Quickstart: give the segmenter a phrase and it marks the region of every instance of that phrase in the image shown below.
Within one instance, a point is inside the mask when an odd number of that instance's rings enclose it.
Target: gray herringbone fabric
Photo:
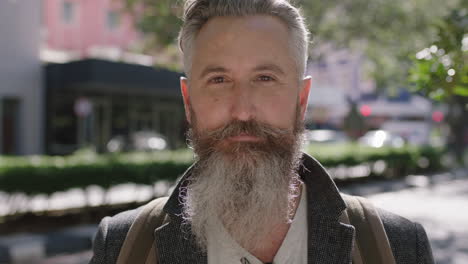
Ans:
[[[308,263],[321,264],[351,264],[351,250],[353,245],[354,227],[338,222],[339,215],[345,208],[345,204],[341,197],[335,184],[322,166],[313,158],[304,154],[299,173],[307,187],[308,207]],[[160,264],[193,263],[207,263],[207,257],[196,246],[189,232],[181,230],[181,221],[180,214],[182,209],[179,203],[179,189],[183,184],[185,179],[190,176],[190,170],[188,170],[170,197],[164,209],[171,219],[168,223],[156,229],[154,233],[156,245],[158,249]],[[425,232],[421,225],[412,222],[406,219],[379,209],[397,264],[430,264],[434,263],[429,243]],[[102,220],[93,245],[94,254],[91,264],[112,264],[116,263],[119,252],[131,223],[141,209],[136,209],[121,213],[113,217],[107,217]]]

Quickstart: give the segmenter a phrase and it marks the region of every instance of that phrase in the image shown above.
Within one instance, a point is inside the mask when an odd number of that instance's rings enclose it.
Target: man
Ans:
[[[338,220],[346,206],[334,183],[319,163],[312,158],[300,152],[303,121],[312,80],[304,76],[309,38],[303,19],[298,10],[285,0],[188,0],[185,7],[184,20],[179,39],[187,78],[180,79],[187,120],[191,127],[188,135],[197,158],[196,163],[186,173],[164,206],[164,214],[169,215],[168,222],[153,230],[158,263],[351,263],[353,246],[354,228]],[[425,233],[421,226],[385,211],[379,211],[397,263],[433,263],[430,247]],[[93,263],[115,263],[128,231],[141,208],[103,220],[95,240]]]

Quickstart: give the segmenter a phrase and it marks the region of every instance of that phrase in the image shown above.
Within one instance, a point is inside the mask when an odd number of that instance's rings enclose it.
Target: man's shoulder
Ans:
[[[125,236],[130,227],[139,213],[142,209],[144,207],[140,207],[133,209],[124,211],[110,217],[106,217],[107,224],[107,228],[109,233],[116,234],[114,233],[120,234],[124,233]]]
[[[386,210],[381,208],[377,208],[380,217],[383,223],[387,233],[388,232],[389,232],[393,234],[399,234],[403,235],[403,233],[407,233],[409,231],[414,230],[416,223],[404,217]]]
[[[124,211],[113,216],[109,216],[102,219],[101,221],[93,242],[93,257],[90,264],[99,264],[116,263],[119,253],[128,232],[132,224],[142,209],[141,207],[135,209]]]
[[[155,217],[160,215],[158,210],[153,210],[156,208],[162,209],[160,206],[165,204],[167,197],[162,197],[153,200],[135,209],[124,211],[113,216],[109,216],[102,219],[100,223],[93,242],[93,257],[90,264],[110,264],[116,263],[119,253],[130,229],[137,218],[141,215],[148,217]]]
[[[396,214],[377,207],[375,207],[382,222],[392,250],[396,263],[401,264],[419,263],[424,264],[430,264],[434,263],[432,254],[428,238],[424,229],[421,225],[406,218]],[[359,208],[355,204],[355,199],[349,199],[354,196],[345,195],[341,193],[342,197],[351,210],[354,211]],[[372,202],[358,199],[359,202],[364,208],[373,209]]]
[[[434,263],[431,249],[428,238],[424,229],[420,224],[398,215],[382,209],[378,208],[378,211],[382,221],[393,252],[397,263]]]

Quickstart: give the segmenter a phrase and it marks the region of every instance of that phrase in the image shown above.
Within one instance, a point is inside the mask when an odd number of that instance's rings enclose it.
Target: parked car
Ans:
[[[398,147],[402,147],[405,143],[404,139],[401,137],[388,131],[382,130],[370,130],[372,131],[368,131],[365,135],[360,138],[359,138],[358,142],[364,145],[370,146],[372,147],[379,148],[385,146]]]
[[[153,131],[139,131],[133,133],[129,136],[125,136],[119,135],[112,138],[107,144],[107,150],[110,152],[135,151],[154,151],[165,150],[168,146],[166,138],[159,134]]]
[[[344,133],[340,131],[325,129],[318,129],[316,130],[309,130],[305,132],[306,139],[308,143],[328,143],[345,142],[349,141],[349,140],[345,133]]]

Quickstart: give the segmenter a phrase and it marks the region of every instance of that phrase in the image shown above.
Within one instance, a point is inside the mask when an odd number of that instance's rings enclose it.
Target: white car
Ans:
[[[306,139],[308,143],[327,143],[344,142],[348,142],[349,140],[347,136],[341,131],[332,130],[326,129],[318,129],[316,130],[309,130],[305,132]]]
[[[377,148],[384,147],[382,146],[400,147],[404,146],[405,142],[403,138],[397,135],[396,135],[384,130],[370,130],[372,131],[368,131],[365,135],[360,138],[359,138],[358,142],[365,145]]]
[[[120,136],[115,136],[108,142],[107,146],[107,150],[110,152],[133,151],[153,151],[164,150],[168,148],[167,140],[161,135],[155,132],[151,131],[139,131],[132,134],[128,137]]]

